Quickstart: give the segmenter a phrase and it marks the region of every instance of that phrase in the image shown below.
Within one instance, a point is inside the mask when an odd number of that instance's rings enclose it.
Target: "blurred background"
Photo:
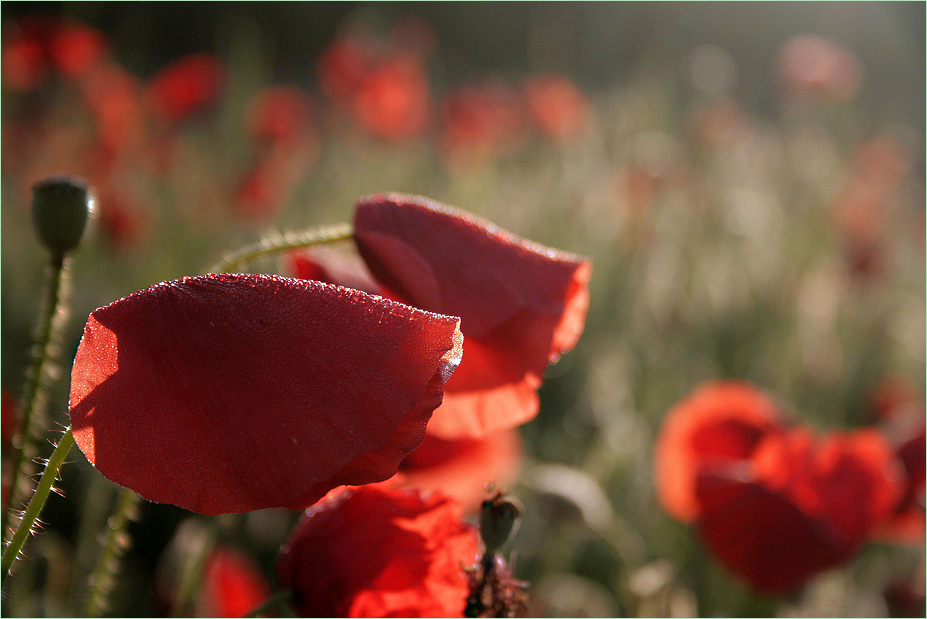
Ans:
[[[2,17],[2,370],[5,418],[22,391],[47,257],[32,233],[29,211],[32,184],[54,173],[78,174],[90,180],[99,198],[95,232],[74,256],[70,320],[62,347],[61,382],[50,397],[51,425],[67,423],[67,370],[89,311],[151,284],[205,271],[229,250],[286,231],[351,221],[356,197],[383,190],[420,194],[478,214],[525,238],[594,258],[587,328],[576,349],[548,370],[538,418],[520,429],[523,457],[510,487],[527,508],[517,539],[516,576],[532,582],[532,614],[552,616],[924,616],[924,539],[907,544],[868,544],[855,560],[784,598],[759,597],[714,563],[690,528],[665,515],[653,493],[653,444],[667,410],[707,379],[740,377],[769,392],[794,420],[822,431],[891,426],[902,410],[924,416],[925,5],[919,2],[529,3],[7,2]],[[46,530],[31,543],[32,566],[16,579],[16,597],[4,599],[4,615],[71,615],[80,587],[77,566],[115,494],[75,450],[44,516]],[[111,613],[115,616],[149,616],[163,612],[151,585],[163,574],[167,547],[193,515],[171,506],[143,504]],[[264,514],[234,521],[229,538],[269,575],[292,516]],[[286,260],[266,260],[254,269],[288,274]]]

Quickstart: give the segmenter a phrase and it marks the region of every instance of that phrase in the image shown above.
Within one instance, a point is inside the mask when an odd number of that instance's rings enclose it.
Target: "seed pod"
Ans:
[[[485,500],[482,504],[480,519],[480,526],[481,536],[486,547],[486,553],[490,555],[499,550],[517,531],[520,522],[523,509],[515,497],[498,492],[491,499]]]
[[[78,246],[85,232],[89,219],[95,215],[95,204],[85,180],[76,177],[56,176],[41,181],[33,185],[32,215],[37,234],[44,245],[57,255],[62,255]]]

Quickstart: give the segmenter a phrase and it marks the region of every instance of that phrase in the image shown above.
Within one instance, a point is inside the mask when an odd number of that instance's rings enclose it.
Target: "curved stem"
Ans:
[[[106,539],[92,575],[89,580],[90,589],[84,611],[84,617],[97,617],[106,609],[108,602],[107,598],[112,589],[112,579],[117,569],[117,563],[123,552],[127,549],[128,541],[126,530],[130,521],[135,519],[139,495],[129,488],[123,488],[120,494],[115,508],[107,523],[107,530]]]
[[[257,617],[285,603],[287,603],[293,598],[293,594],[292,590],[285,590],[276,593],[269,598],[264,602],[247,613],[243,617],[250,618]]]
[[[45,395],[51,383],[50,366],[55,360],[55,347],[66,320],[67,296],[67,282],[70,271],[71,260],[54,253],[48,271],[41,316],[37,329],[32,362],[20,407],[21,415],[11,455],[12,469],[9,494],[0,519],[0,528],[6,538],[10,522],[11,508],[26,503],[28,490],[24,480],[28,463],[34,455],[37,439],[37,430],[43,426]]]
[[[318,228],[295,233],[287,233],[281,236],[260,241],[244,247],[228,254],[218,263],[209,269],[209,273],[219,273],[228,272],[234,268],[260,256],[319,244],[350,240],[353,235],[353,227],[348,224],[341,224],[325,228]]]
[[[47,464],[30,502],[16,530],[2,553],[2,579],[5,580],[19,554],[37,519],[51,491],[59,470],[64,460],[74,443],[72,430],[69,426],[59,441]]]

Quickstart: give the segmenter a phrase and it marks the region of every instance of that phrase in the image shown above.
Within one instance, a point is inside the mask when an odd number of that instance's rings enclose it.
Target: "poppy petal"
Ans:
[[[302,616],[363,617],[450,617],[462,615],[469,592],[469,581],[465,568],[475,564],[479,555],[479,542],[475,527],[461,521],[461,511],[456,502],[436,492],[425,497],[416,491],[395,489],[376,484],[332,492],[306,512],[281,550],[276,569],[279,584],[296,592],[295,607]]]
[[[421,442],[430,414],[441,402],[443,386],[461,358],[462,344],[457,318],[428,313],[355,290],[312,281],[265,275],[213,274],[157,284],[92,312],[72,366],[70,410],[75,440],[90,462],[106,477],[152,501],[170,503],[205,515],[276,507],[305,507],[338,485],[384,480],[394,474],[402,458]]]
[[[429,425],[429,432],[443,438],[477,437],[526,422],[536,415],[538,404],[535,392],[547,365],[574,346],[582,332],[589,301],[588,284],[592,268],[589,259],[531,243],[473,215],[421,197],[396,194],[378,194],[358,200],[354,225],[357,248],[374,277],[400,300],[429,311],[461,316],[461,330],[468,339],[468,354],[461,367],[459,378],[447,385],[445,403]],[[482,396],[503,396],[501,401],[480,401]],[[469,401],[453,406],[458,396]]]
[[[749,459],[762,438],[770,433],[780,431],[780,419],[777,407],[766,395],[749,383],[738,381],[713,381],[705,384],[672,408],[664,420],[655,448],[655,480],[657,495],[665,510],[680,521],[689,522],[695,519],[701,510],[695,494],[697,476],[705,470],[717,467],[725,467],[737,461]]]

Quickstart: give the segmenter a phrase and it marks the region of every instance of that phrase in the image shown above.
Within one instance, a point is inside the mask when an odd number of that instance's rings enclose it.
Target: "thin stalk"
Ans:
[[[57,348],[67,317],[68,284],[72,260],[60,254],[53,254],[47,273],[47,278],[41,316],[37,328],[32,363],[24,393],[20,405],[21,414],[11,453],[12,471],[10,479],[11,489],[0,520],[0,528],[6,538],[9,529],[12,508],[25,504],[28,499],[29,486],[26,482],[29,464],[34,457],[40,435],[45,426],[44,413],[48,390],[53,382],[52,366],[57,360]]]
[[[228,272],[260,256],[294,249],[298,249],[314,245],[349,240],[353,235],[353,229],[351,225],[345,223],[325,228],[317,228],[299,232],[290,232],[260,241],[244,247],[228,254],[219,262],[211,267],[207,272],[214,273]]]
[[[257,617],[286,603],[290,602],[293,598],[293,594],[292,590],[284,590],[274,594],[264,602],[243,616],[249,618]]]
[[[120,494],[112,515],[108,518],[106,539],[90,580],[90,590],[88,594],[83,617],[98,617],[108,607],[108,597],[112,590],[113,580],[118,568],[119,559],[127,549],[130,542],[126,530],[130,521],[137,517],[137,505],[140,498],[138,494],[129,488],[123,488]]]
[[[178,589],[178,593],[170,616],[177,617],[192,616],[192,612],[196,594],[199,590],[207,558],[212,551],[218,538],[218,530],[214,522],[211,522],[206,534],[199,545],[191,551],[184,564]]]
[[[31,533],[34,525],[51,491],[59,470],[75,441],[74,440],[70,425],[59,441],[47,463],[39,482],[18,526],[2,554],[2,580],[5,581],[27,538]]]

